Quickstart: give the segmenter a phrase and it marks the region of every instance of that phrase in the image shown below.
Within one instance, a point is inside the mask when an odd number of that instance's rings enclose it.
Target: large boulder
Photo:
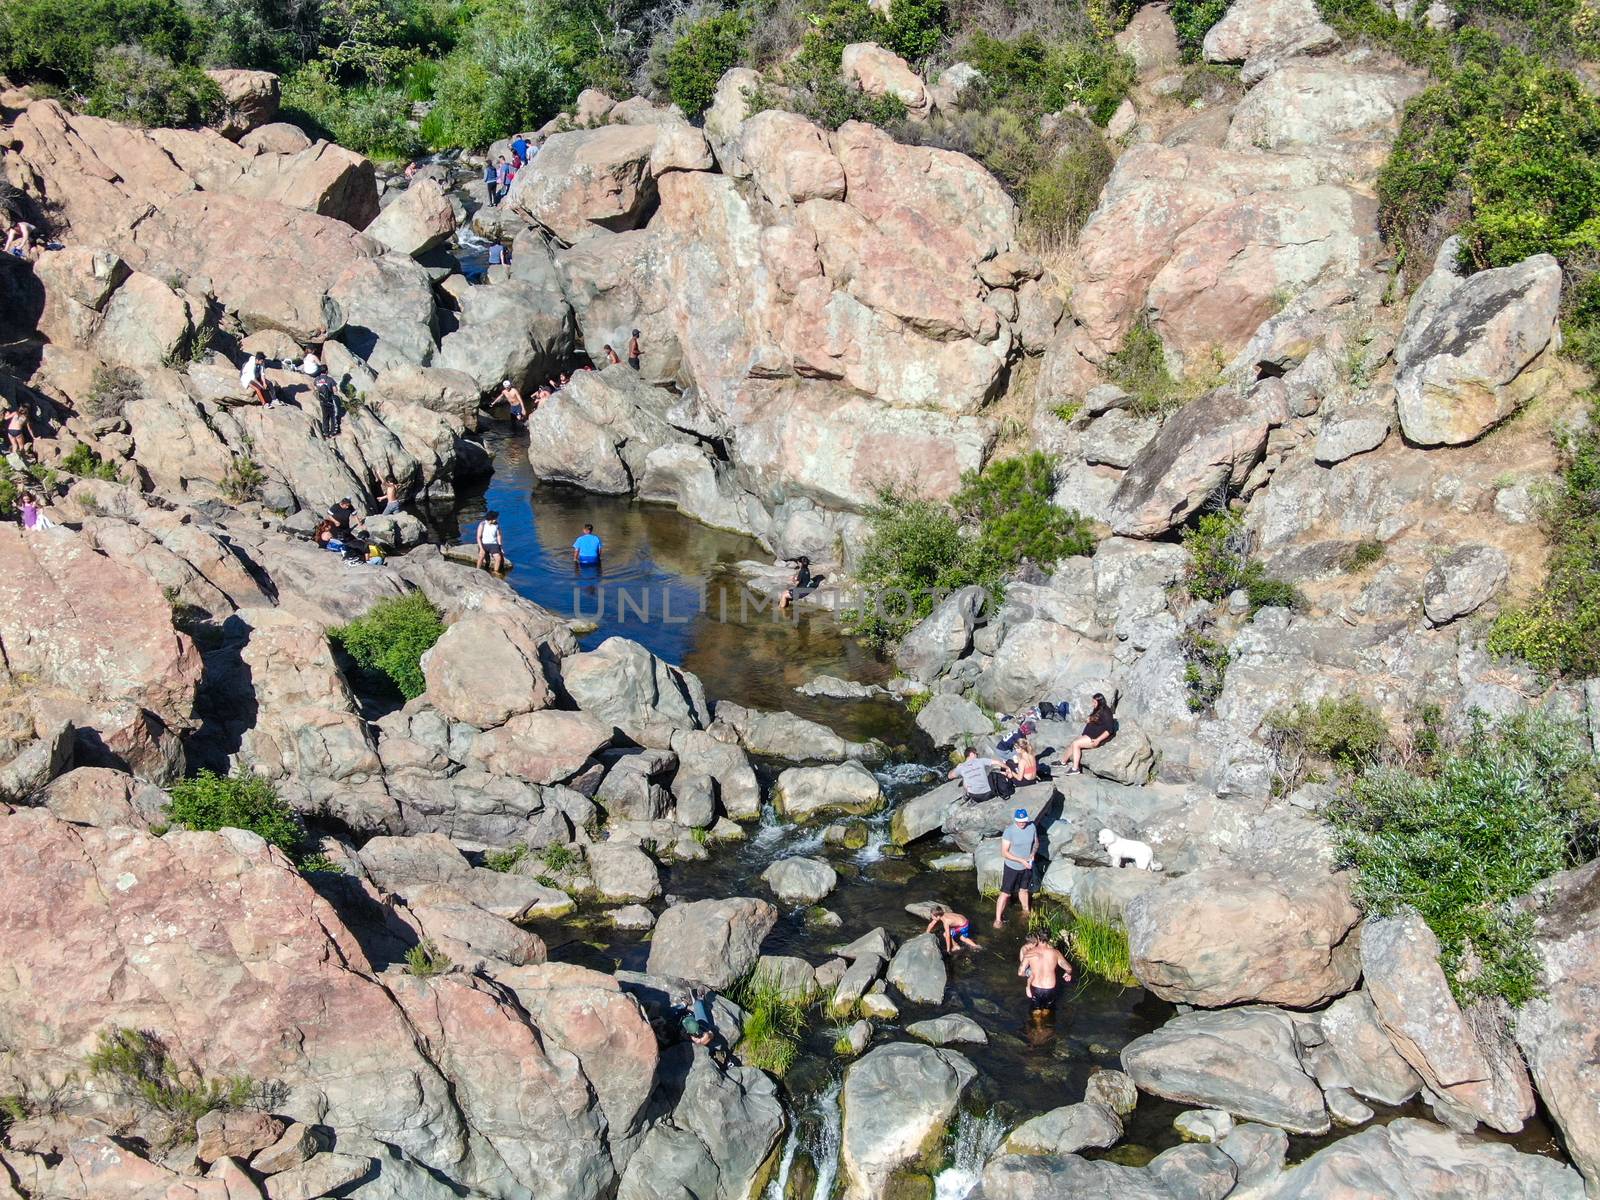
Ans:
[[[1174,1194],[1147,1170],[1123,1165],[1103,1159],[1090,1160],[1074,1154],[1046,1155],[1002,1153],[989,1161],[984,1168],[979,1193],[986,1200],[1055,1200],[1066,1197],[1112,1200],[1172,1200]]]
[[[1407,1118],[1367,1129],[1329,1145],[1249,1194],[1262,1200],[1330,1200],[1347,1197],[1391,1197],[1398,1200],[1579,1200],[1585,1195],[1582,1179],[1569,1167],[1548,1156],[1521,1152],[1508,1145],[1465,1136],[1425,1121]]]
[[[1332,59],[1299,59],[1284,64],[1251,89],[1235,109],[1224,144],[1231,149],[1253,148],[1288,155],[1305,155],[1335,178],[1352,174],[1359,179],[1376,172],[1386,158],[1407,101],[1422,89],[1422,79],[1414,73],[1348,65]]]
[[[628,737],[643,745],[667,749],[676,733],[701,729],[710,724],[703,687],[697,677],[665,663],[636,642],[613,636],[592,651],[571,656],[561,664],[562,682],[569,695],[585,712],[613,724]]]
[[[215,122],[215,129],[224,136],[236,141],[256,129],[273,121],[277,114],[280,100],[279,77],[271,72],[239,69],[211,69],[206,73],[217,86],[222,96],[223,108],[220,116]]]
[[[761,942],[777,921],[778,910],[766,901],[749,898],[716,899],[674,905],[662,913],[654,929],[647,966],[648,973],[693,981],[718,990],[726,989],[741,978],[759,959]]]
[[[1452,551],[1436,561],[1423,582],[1423,611],[1429,623],[1436,626],[1447,624],[1480,608],[1498,593],[1509,575],[1510,563],[1503,551],[1489,545],[1467,545]]]
[[[549,707],[553,693],[546,679],[544,661],[552,652],[541,636],[552,631],[530,628],[523,613],[478,611],[461,614],[420,660],[430,702],[448,719],[486,729],[501,725],[514,716]]]
[[[551,784],[567,780],[584,768],[594,753],[612,741],[613,728],[590,714],[544,709],[517,715],[498,728],[484,732],[472,740],[468,761],[497,774],[507,775],[535,784]]]
[[[603,494],[627,495],[638,486],[651,451],[666,444],[689,443],[691,438],[674,430],[664,418],[674,399],[671,394],[650,385],[625,366],[614,366],[595,372],[580,372],[529,416],[529,460],[535,474],[543,480],[574,485]]]
[[[104,1032],[124,1027],[158,1034],[172,1057],[209,1080],[238,1075],[282,1086],[273,1111],[283,1117],[385,1142],[461,1187],[499,1195],[514,1192],[587,1200],[611,1187],[615,1170],[604,1141],[605,1122],[579,1060],[534,1028],[523,1010],[465,974],[423,979],[392,972],[380,983],[364,950],[331,907],[278,851],[246,832],[146,834],[69,825],[41,809],[0,816],[0,875],[9,893],[31,895],[37,903],[0,914],[0,944],[17,977],[0,995],[1,1069],[6,1088],[25,1095],[56,1086],[78,1072]]]
[[[933,100],[924,82],[903,58],[872,42],[846,45],[841,56],[840,74],[842,78],[870,97],[892,97],[904,104],[908,114],[914,120],[923,120],[933,111]]]
[[[455,215],[448,198],[436,180],[425,176],[417,179],[395,200],[386,206],[365,229],[366,234],[396,253],[419,256],[447,241],[455,231]]]
[[[790,113],[772,108],[746,119],[739,131],[739,154],[756,186],[776,207],[790,206],[810,200],[840,200],[845,196],[845,171],[829,144],[826,133],[812,122]]]
[[[1401,1105],[1419,1092],[1423,1080],[1393,1046],[1366,991],[1357,991],[1340,998],[1321,1013],[1318,1022],[1325,1041],[1308,1056],[1316,1078],[1324,1090],[1339,1087],[1389,1106]]]
[[[939,939],[933,933],[923,933],[907,940],[896,952],[890,962],[886,975],[887,982],[913,1003],[936,1005],[942,1003],[947,981],[947,971]]]
[[[1541,1098],[1561,1131],[1565,1149],[1589,1182],[1591,1195],[1600,1187],[1600,1046],[1600,1031],[1594,1020],[1595,999],[1600,990],[1600,865],[1595,862],[1556,876],[1544,886],[1546,902],[1538,911],[1534,946],[1543,966],[1544,993],[1526,1003],[1515,1013],[1515,1033]]]
[[[896,650],[896,665],[909,676],[929,684],[971,649],[973,629],[989,600],[989,593],[982,587],[972,586],[961,589],[940,601],[929,615],[915,626],[901,641]]]
[[[837,874],[826,862],[815,858],[796,856],[780,859],[772,863],[761,876],[779,900],[788,905],[814,904],[832,892],[837,883]]]
[[[593,129],[554,134],[546,139],[534,161],[519,172],[504,203],[569,245],[600,234],[636,228],[656,197],[656,185],[648,167],[658,137],[655,126],[608,125]]]
[[[524,390],[539,385],[556,373],[573,352],[572,314],[564,299],[543,285],[521,277],[469,288],[460,297],[456,328],[442,337],[434,365],[469,376],[482,394],[497,391],[505,378]],[[582,372],[572,386],[582,387],[595,372]]]
[[[1121,1052],[1122,1067],[1142,1089],[1182,1103],[1222,1109],[1238,1117],[1280,1127],[1293,1133],[1318,1134],[1327,1132],[1331,1124],[1321,1089],[1303,1068],[1293,1017],[1275,1008],[1249,1007],[1216,1012],[1189,1011],[1172,1018],[1160,1029],[1130,1041]]]
[[[873,774],[857,762],[817,767],[795,767],[784,770],[779,776],[772,795],[773,805],[779,815],[800,824],[825,816],[850,815],[868,815],[883,808],[884,799],[879,782]]]
[[[31,534],[14,525],[0,529],[0,649],[3,653],[3,676],[8,684],[57,689],[88,706],[133,704],[151,712],[165,725],[182,730],[192,724],[195,690],[201,677],[202,661],[191,639],[173,628],[171,607],[155,580],[141,570],[95,551],[87,539],[63,527]]]
[[[1406,439],[1423,446],[1470,443],[1515,411],[1546,383],[1560,340],[1558,324],[1562,274],[1558,261],[1543,253],[1510,267],[1481,272],[1463,281],[1437,309],[1424,308],[1413,316],[1425,320],[1420,329],[1407,328],[1395,379],[1399,417]]]
[[[1534,1096],[1528,1073],[1515,1044],[1501,1028],[1502,1021],[1492,1008],[1475,1018],[1457,1004],[1440,964],[1438,940],[1420,916],[1410,911],[1368,921],[1362,932],[1360,955],[1366,990],[1377,1016],[1399,1053],[1420,1075],[1430,1089],[1467,1118],[1467,1125],[1479,1120],[1503,1132],[1517,1132],[1534,1112]]]
[[[1005,1151],[1011,1153],[1065,1155],[1075,1154],[1086,1148],[1109,1148],[1122,1138],[1124,1129],[1118,1114],[1105,1104],[1091,1099],[1077,1104],[1064,1106],[1030,1119],[1011,1131],[1005,1142]]]
[[[848,1200],[880,1200],[898,1171],[933,1165],[946,1128],[967,1086],[976,1078],[976,1069],[959,1053],[914,1043],[892,1043],[875,1048],[846,1069],[840,1100],[842,1112],[840,1159]]]
[[[1263,56],[1283,58],[1337,44],[1338,38],[1334,31],[1322,21],[1314,0],[1236,0],[1205,35],[1202,48],[1206,61],[1221,63],[1241,63]]]
[[[1159,433],[1141,450],[1113,493],[1108,516],[1114,532],[1122,536],[1148,538],[1161,536],[1184,521],[1222,487],[1241,483],[1264,453],[1270,429],[1288,417],[1282,383],[1269,379],[1246,391],[1229,385],[1190,402],[1166,421]]]
[[[266,200],[343,221],[355,229],[365,229],[378,214],[379,206],[373,163],[361,155],[330,142],[319,141],[304,150],[288,155],[263,154],[251,159],[243,174],[228,190],[256,200]]]
[[[1145,986],[1165,999],[1209,1008],[1254,1001],[1312,1008],[1351,990],[1362,973],[1355,931],[1361,916],[1352,901],[1346,876],[1304,872],[1276,875],[1225,868],[1198,870],[1129,901],[1126,911],[1132,970]]]

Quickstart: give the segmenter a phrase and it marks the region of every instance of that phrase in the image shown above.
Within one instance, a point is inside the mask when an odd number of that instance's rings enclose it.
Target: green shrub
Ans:
[[[1340,773],[1349,775],[1377,763],[1392,743],[1387,723],[1375,708],[1357,696],[1324,698],[1313,703],[1299,702],[1291,710],[1270,712],[1264,722],[1287,788],[1291,790],[1303,779],[1307,758],[1331,764]]]
[[[106,419],[120,415],[126,405],[143,397],[142,382],[137,373],[127,368],[101,365],[94,369],[90,387],[80,405],[83,415],[95,420]]]
[[[427,685],[420,666],[420,657],[434,645],[444,630],[439,610],[420,592],[410,592],[403,596],[381,601],[362,617],[330,631],[330,638],[364,668],[386,677],[406,700],[422,695]]]
[[[89,93],[86,111],[95,116],[147,127],[185,127],[201,125],[215,118],[223,100],[217,84],[201,70],[192,66],[175,66],[163,56],[137,46],[121,46],[104,52],[97,66],[94,86]]]
[[[691,120],[700,117],[714,99],[718,81],[727,70],[739,63],[743,44],[749,32],[749,22],[741,13],[723,12],[703,18],[690,27],[668,52],[666,63],[667,89],[670,97]]]
[[[1187,704],[1191,712],[1199,713],[1209,711],[1223,690],[1226,671],[1231,662],[1231,654],[1224,645],[1193,630],[1187,630],[1179,638],[1178,645],[1185,662],[1184,676]]]
[[[117,47],[134,47],[169,64],[195,65],[205,45],[205,29],[182,0],[8,0],[0,6],[0,72],[21,81],[41,80],[62,85],[76,94],[93,90],[105,63],[118,54]]]
[[[1131,59],[1106,39],[1087,37],[1051,43],[1033,32],[1005,41],[980,32],[970,37],[961,55],[984,74],[984,88],[991,101],[1030,116],[1056,112],[1074,103],[1082,104],[1096,124],[1104,126],[1133,86],[1137,73]]]
[[[328,855],[319,852],[303,856],[298,863],[298,868],[302,874],[330,874],[341,875],[345,872],[343,866]]]
[[[1084,404],[1080,401],[1070,401],[1052,407],[1050,411],[1053,416],[1064,423],[1071,424],[1083,410]]]
[[[253,458],[246,454],[235,454],[229,464],[220,483],[220,488],[227,499],[236,504],[241,504],[259,498],[261,486],[266,480],[265,472]]]
[[[487,852],[484,856],[483,864],[486,868],[501,873],[509,873],[528,855],[528,848],[525,844],[519,843],[504,850]]]
[[[539,856],[544,865],[553,871],[560,872],[571,870],[580,864],[580,853],[570,845],[552,843],[543,848]]]
[[[1600,535],[1600,397],[1591,397],[1587,425],[1579,432],[1565,431],[1557,436],[1562,465],[1558,484],[1546,503],[1542,521],[1550,547],[1543,583],[1526,603],[1504,608],[1491,627],[1487,645],[1491,652],[1517,656],[1544,673],[1583,679],[1600,673]]]
[[[300,123],[319,136],[325,136],[341,145],[378,159],[397,160],[414,157],[423,149],[418,134],[410,128],[411,102],[400,89],[365,86],[346,86],[337,82],[325,63],[312,62],[281,80],[281,119]]]
[[[1380,561],[1384,557],[1386,550],[1385,543],[1377,539],[1364,539],[1347,548],[1339,557],[1339,569],[1344,573],[1353,574],[1364,570]]]
[[[1025,455],[993,461],[979,472],[967,471],[962,478],[962,486],[949,503],[960,519],[976,531],[975,548],[982,561],[997,561],[1007,571],[1026,560],[1047,568],[1063,558],[1091,554],[1095,544],[1086,522],[1079,516],[1054,504],[1054,460],[1035,450]]]
[[[1073,920],[1071,911],[1062,905],[1043,899],[1035,902],[1028,916],[1027,929],[1030,934],[1036,933],[1045,936],[1052,944],[1065,945]]]
[[[1173,0],[1170,13],[1178,34],[1179,45],[1185,61],[1193,62],[1199,58],[1203,41],[1209,31],[1225,14],[1229,6],[1228,0]]]
[[[1028,174],[1022,188],[1021,209],[1024,224],[1037,241],[1046,245],[1063,242],[1077,235],[1096,208],[1115,161],[1110,149],[1095,131],[1085,128],[1046,163]]]
[[[120,472],[114,463],[102,460],[100,456],[86,444],[78,443],[69,454],[60,461],[61,469],[77,477],[114,481],[120,480]]]
[[[1130,948],[1127,931],[1119,919],[1109,912],[1089,910],[1075,913],[1066,940],[1069,957],[1087,974],[1096,976],[1120,987],[1138,986],[1139,981],[1132,972]]]
[[[1262,607],[1303,608],[1305,599],[1292,584],[1267,575],[1262,564],[1250,558],[1250,537],[1239,514],[1224,508],[1203,513],[1183,534],[1183,543],[1190,556],[1186,569],[1186,588],[1193,598],[1215,603],[1242,589],[1247,593],[1251,613]]]
[[[1139,416],[1164,415],[1182,404],[1191,395],[1170,373],[1166,364],[1164,347],[1159,337],[1142,316],[1125,337],[1122,345],[1106,362],[1105,373],[1109,379],[1128,393],[1131,399],[1129,409]]]
[[[421,131],[429,146],[436,149],[461,146],[481,149],[497,139],[535,128],[551,118],[576,96],[581,78],[536,28],[518,28],[508,31],[478,29],[442,62],[433,83],[436,102]]]
[[[730,992],[730,998],[745,1011],[742,1034],[737,1047],[740,1059],[748,1065],[767,1071],[781,1079],[798,1057],[799,1041],[806,1029],[809,1003],[786,994],[776,977],[756,967]]]
[[[1517,1006],[1540,994],[1539,961],[1531,942],[1533,915],[1515,902],[1547,876],[1595,856],[1600,818],[1596,808],[1597,764],[1578,729],[1542,714],[1527,714],[1489,726],[1481,717],[1461,744],[1444,748],[1425,775],[1379,763],[1366,768],[1326,812],[1337,828],[1342,862],[1357,869],[1356,896],[1369,913],[1390,914],[1411,906],[1422,916],[1439,940],[1443,967],[1454,993],[1464,1001],[1496,995]]]
[[[209,770],[202,770],[194,777],[180,781],[171,787],[168,815],[171,821],[191,830],[215,831],[226,827],[249,830],[291,856],[304,837],[302,823],[287,802],[281,799],[270,781],[254,773],[238,773],[222,777]]]
[[[1053,505],[1053,461],[1036,451],[1025,456],[992,462],[980,472],[964,474],[961,489],[946,503],[926,499],[905,490],[884,489],[868,512],[869,539],[857,574],[867,593],[867,603],[845,614],[846,625],[857,635],[880,647],[899,639],[931,611],[938,599],[965,586],[978,585],[998,594],[1001,579],[1025,560],[1047,567],[1062,558],[1092,553],[1094,542],[1086,523],[1078,514]]]
[[[120,1027],[100,1032],[97,1046],[84,1062],[90,1072],[121,1093],[126,1100],[140,1104],[173,1122],[173,1139],[192,1134],[194,1122],[211,1111],[244,1107],[256,1093],[256,1086],[247,1075],[207,1080],[194,1071],[185,1072],[175,1064],[161,1039],[151,1033]]]
[[[430,939],[425,939],[406,950],[405,958],[407,970],[411,975],[420,978],[430,978],[447,972],[453,965],[452,960]]]

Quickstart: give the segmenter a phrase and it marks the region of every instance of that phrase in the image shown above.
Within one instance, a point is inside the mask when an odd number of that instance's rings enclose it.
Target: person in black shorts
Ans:
[[[1019,955],[1019,975],[1025,979],[1025,992],[1033,1015],[1041,1020],[1053,1010],[1061,983],[1072,981],[1071,963],[1047,939],[1043,934],[1031,933],[1025,939]]]
[[[1085,750],[1102,746],[1114,734],[1114,718],[1103,694],[1095,693],[1093,697],[1093,706],[1081,736],[1073,741],[1067,751],[1068,760],[1064,773],[1069,775],[1080,773],[1082,755]]]
[[[1002,855],[1003,877],[996,907],[994,925],[997,929],[1003,926],[1004,912],[1012,895],[1018,896],[1024,915],[1031,914],[1030,892],[1033,869],[1038,843],[1038,833],[1026,809],[1019,808],[1014,811],[1014,823],[1008,826],[1002,836]]]

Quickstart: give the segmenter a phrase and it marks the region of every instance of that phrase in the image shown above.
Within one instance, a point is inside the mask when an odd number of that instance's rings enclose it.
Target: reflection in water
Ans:
[[[849,738],[879,737],[892,746],[914,742],[913,726],[901,705],[885,700],[849,701],[802,697],[793,690],[821,673],[873,684],[890,676],[891,666],[859,643],[842,635],[831,613],[777,609],[771,599],[754,594],[730,567],[744,560],[771,561],[771,556],[751,538],[707,528],[669,508],[537,485],[528,466],[523,434],[492,429],[485,439],[496,460],[496,472],[484,494],[463,498],[454,514],[461,542],[470,544],[485,510],[498,510],[507,556],[515,566],[508,578],[519,593],[561,615],[595,622],[599,628],[579,639],[586,650],[615,635],[627,637],[700,677],[711,700],[725,699],[764,710],[784,709],[827,724]],[[588,522],[605,543],[601,567],[579,567],[573,562],[572,543]]]

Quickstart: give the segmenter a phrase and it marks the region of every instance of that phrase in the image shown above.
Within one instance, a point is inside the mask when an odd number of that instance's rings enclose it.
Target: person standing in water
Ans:
[[[1070,982],[1073,976],[1070,961],[1040,933],[1030,933],[1025,939],[1019,954],[1018,975],[1025,979],[1025,991],[1033,1017],[1041,1019],[1047,1017],[1053,1010],[1061,983]]]
[[[507,404],[511,419],[517,422],[525,422],[527,418],[527,413],[524,401],[519,389],[514,386],[512,380],[504,379],[497,398]]]
[[[576,566],[598,566],[601,562],[603,546],[602,539],[594,533],[592,524],[584,524],[582,533],[573,543],[573,560]]]
[[[481,569],[488,563],[493,571],[502,571],[505,566],[502,534],[500,529],[497,510],[486,511],[484,520],[479,523],[476,534],[476,541],[478,550],[477,567]]]
[[[640,340],[640,329],[634,328],[631,333],[627,348],[627,365],[636,371],[640,369],[642,358],[642,350]]]

